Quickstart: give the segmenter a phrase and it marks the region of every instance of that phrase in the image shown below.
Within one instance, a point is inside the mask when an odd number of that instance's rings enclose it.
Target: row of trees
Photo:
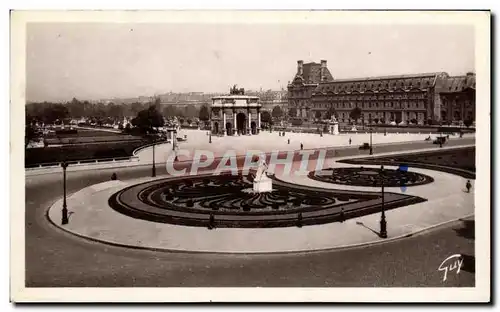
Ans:
[[[146,110],[152,105],[156,106],[157,110],[161,111],[164,116],[174,116],[194,119],[200,114],[200,110],[196,107],[192,105],[187,105],[184,107],[180,107],[172,105],[165,105],[162,109],[160,106],[160,98],[156,97],[147,103],[141,103],[137,102],[129,104],[101,103],[91,103],[87,101],[81,101],[75,98],[71,101],[66,103],[57,103],[45,102],[29,103],[26,107],[26,115],[40,122],[51,124],[58,120],[62,120],[68,118],[86,118],[98,124],[112,123],[114,121],[122,120],[124,117],[135,116],[140,112]]]

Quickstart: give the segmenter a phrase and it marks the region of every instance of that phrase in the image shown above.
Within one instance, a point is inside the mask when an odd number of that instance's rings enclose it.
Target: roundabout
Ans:
[[[431,169],[412,168],[406,177],[414,177],[415,181],[403,192],[398,187],[387,187],[383,194],[380,187],[355,185],[361,182],[352,179],[341,184],[326,182],[311,178],[311,174],[287,175],[271,171],[267,173],[272,182],[271,192],[256,193],[252,188],[253,172],[249,175],[228,175],[206,171],[202,174],[181,176],[159,175],[154,178],[139,178],[104,182],[84,188],[67,198],[70,215],[69,223],[60,227],[62,199],[54,203],[49,209],[47,215],[52,224],[65,231],[86,239],[115,246],[154,250],[212,253],[261,254],[304,252],[326,250],[380,243],[404,237],[473,214],[472,197],[456,192],[464,182],[455,175]],[[379,167],[366,165],[355,167],[342,163],[342,159],[328,160],[321,170],[315,170],[315,174],[335,169],[339,173],[341,168],[356,170],[360,177],[376,176]],[[379,232],[382,210],[386,214],[388,238],[382,238]],[[384,171],[388,171],[387,183],[401,175],[395,166],[387,166]]]
[[[178,177],[155,180],[130,186],[112,195],[109,200],[109,204],[115,211],[133,218],[162,223],[206,227],[212,226],[230,228],[261,228],[284,227],[319,224],[343,221],[348,218],[357,217],[380,211],[382,207],[382,197],[381,193],[332,190],[295,185],[278,180],[273,176],[273,188],[272,192],[252,193],[252,176],[222,175],[199,175],[201,176]],[[384,197],[384,209],[391,209],[426,201],[423,198],[401,194],[387,193]]]

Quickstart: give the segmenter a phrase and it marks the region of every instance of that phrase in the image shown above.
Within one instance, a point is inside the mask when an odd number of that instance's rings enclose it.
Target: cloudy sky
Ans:
[[[27,101],[66,100],[73,97],[92,100],[116,97],[150,96],[156,93],[197,91],[204,92],[227,92],[230,85],[236,84],[247,89],[279,89],[292,80],[296,70],[297,60],[301,59],[305,62],[328,60],[328,67],[335,79],[345,78],[444,71],[452,75],[460,75],[474,70],[474,30],[471,26],[429,25],[276,25],[156,24],[66,23],[42,24],[28,24],[27,33]]]

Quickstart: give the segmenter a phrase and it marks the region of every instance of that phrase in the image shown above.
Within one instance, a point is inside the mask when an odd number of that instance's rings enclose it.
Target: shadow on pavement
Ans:
[[[376,235],[380,237],[380,232],[378,232],[371,228],[365,225],[364,223],[360,222],[356,222],[356,224],[361,226],[367,229],[376,234]]]
[[[458,236],[463,237],[467,239],[475,239],[475,220],[462,220],[462,227],[454,229],[454,230]]]
[[[461,269],[462,270],[471,273],[475,273],[475,258],[474,256],[462,254],[461,257],[463,259],[463,263]]]

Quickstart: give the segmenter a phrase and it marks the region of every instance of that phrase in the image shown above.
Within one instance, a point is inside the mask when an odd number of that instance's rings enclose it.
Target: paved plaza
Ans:
[[[338,135],[325,134],[321,136],[318,134],[285,132],[285,136],[280,136],[278,131],[263,131],[257,135],[233,136],[220,137],[216,136],[212,136],[212,143],[209,143],[209,136],[207,131],[199,130],[190,130],[182,129],[178,136],[182,138],[186,135],[187,141],[179,143],[179,149],[188,150],[192,156],[195,150],[201,150],[212,151],[215,157],[220,157],[230,150],[235,151],[237,155],[242,155],[251,150],[256,150],[264,152],[269,152],[277,150],[284,151],[300,150],[300,145],[302,142],[304,150],[324,148],[337,148],[358,147],[364,143],[370,143],[370,135],[368,130],[355,133],[342,133]],[[397,144],[405,142],[423,142],[430,136],[433,141],[438,135],[425,132],[419,133],[389,133],[386,135],[382,132],[372,134],[372,142],[376,151],[378,145]],[[165,144],[158,144],[155,148],[155,163],[164,163],[172,152],[172,144],[169,143]],[[140,163],[152,163],[153,157],[153,147],[142,149],[137,153]],[[475,134],[465,134],[463,138],[474,138]],[[458,139],[459,135],[450,136],[451,139]],[[351,144],[348,143],[351,138]]]
[[[124,182],[120,181],[105,182],[80,190],[69,197],[68,204],[72,212],[69,223],[63,230],[94,240],[124,246],[181,251],[243,253],[258,253],[291,252],[320,250],[374,243],[385,241],[378,236],[380,215],[376,213],[349,220],[343,223],[338,222],[311,226],[261,229],[233,229],[219,228],[213,231],[203,227],[181,226],[147,221],[128,217],[109,208],[108,199],[114,193],[128,186],[152,180],[152,178],[141,178]],[[464,192],[465,179],[451,174],[427,169],[411,168],[412,171],[430,176],[434,179],[433,183],[408,187],[404,194],[424,197],[428,201],[388,211],[386,213],[390,238],[399,238],[458,219],[472,215],[474,211],[474,194]],[[358,191],[379,192],[378,188],[333,184],[313,180],[305,176],[276,176],[276,178],[297,185],[320,187],[326,189],[334,189]],[[61,202],[59,199],[49,210],[49,217],[55,224],[59,224]],[[352,165],[336,162],[344,158],[336,158],[325,163],[325,168],[338,167],[352,167]],[[387,187],[386,192],[401,193],[401,188]]]

